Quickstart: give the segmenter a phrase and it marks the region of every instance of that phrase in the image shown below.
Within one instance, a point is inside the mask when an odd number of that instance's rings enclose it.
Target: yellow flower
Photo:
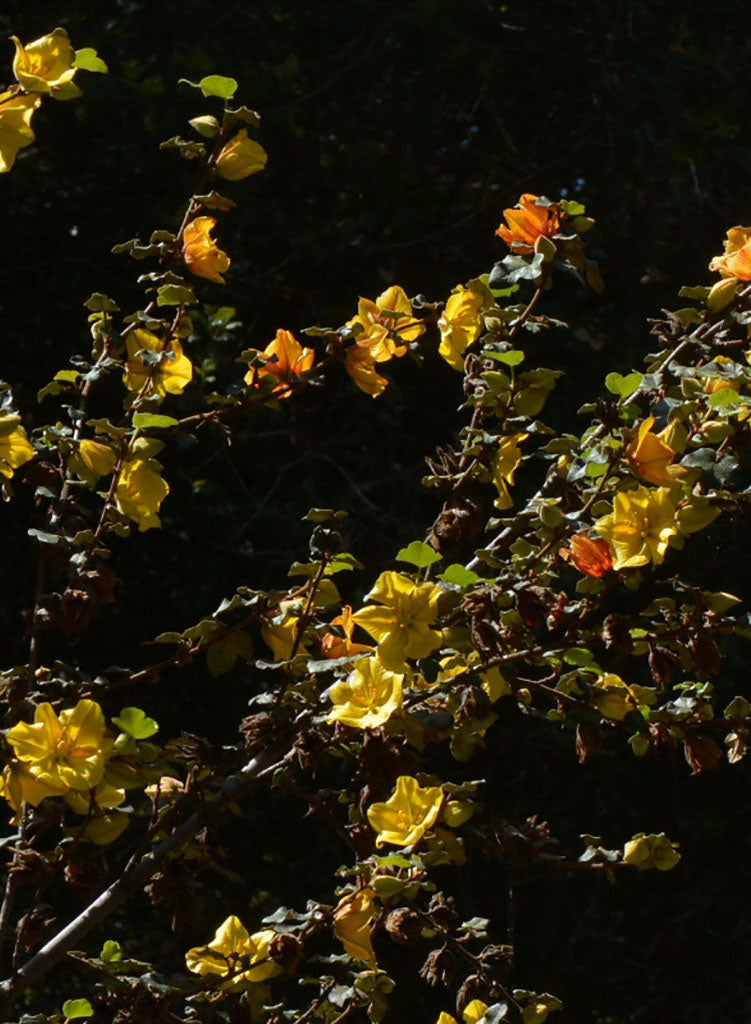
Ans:
[[[126,791],[111,785],[104,779],[95,788],[93,794],[94,802],[99,808],[110,809],[120,806],[126,799]],[[83,815],[88,815],[91,809],[91,793],[77,791],[66,793],[65,799],[69,806],[76,812]]]
[[[522,460],[522,454],[518,447],[520,442],[526,439],[528,435],[523,433],[506,436],[501,440],[499,448],[491,460],[492,481],[496,487],[499,495],[493,504],[500,510],[506,510],[514,506],[508,486],[513,485],[515,472]]]
[[[481,1020],[488,1008],[488,1004],[476,998],[466,1005],[463,1011],[463,1018],[464,1024],[476,1024]]]
[[[675,467],[671,466],[675,453],[664,440],[664,432],[659,435],[652,433],[655,417],[648,417],[639,425],[637,437],[626,447],[626,454],[634,474],[650,483],[667,486],[675,486],[678,482],[675,476]]]
[[[187,267],[194,275],[203,277],[218,283],[225,283],[222,274],[228,270],[231,261],[228,255],[222,251],[211,237],[211,232],[217,224],[215,217],[201,216],[190,221],[184,230],[182,251],[183,259]]]
[[[681,858],[674,845],[664,833],[652,834],[639,833],[626,843],[624,849],[624,861],[636,867],[641,871],[653,868],[662,871],[668,871],[677,864]]]
[[[333,685],[328,692],[334,707],[327,717],[328,722],[338,721],[356,728],[375,728],[385,723],[402,706],[403,686],[403,676],[387,671],[378,657],[374,656],[360,661],[348,678]]]
[[[283,329],[279,329],[274,339],[262,353],[270,360],[265,365],[251,367],[244,379],[247,384],[252,385],[265,376],[274,376],[279,382],[271,392],[279,398],[287,398],[291,396],[293,383],[301,378],[313,365],[315,353],[313,349],[302,347],[292,333]]]
[[[670,489],[664,487],[653,489],[639,486],[636,490],[619,492],[614,499],[613,512],[597,520],[594,525],[598,532],[608,542],[614,555],[613,566],[616,570],[644,565],[653,562],[660,565],[663,561],[671,538],[679,533],[676,518],[676,509]]]
[[[616,721],[622,721],[629,712],[636,710],[641,705],[652,706],[656,700],[656,693],[652,688],[635,685],[629,686],[617,675],[613,673],[606,673],[595,681],[595,685],[598,689],[594,696],[594,701],[598,711],[606,718]]]
[[[425,332],[425,325],[413,317],[411,304],[404,290],[400,286],[394,285],[384,291],[374,302],[361,297],[358,304],[358,314],[346,325],[352,327],[358,326],[362,329],[356,333],[357,343],[367,346],[374,360],[380,362],[405,355],[408,346],[402,343],[413,341]],[[387,313],[398,314],[393,316]]]
[[[160,466],[154,460],[135,457],[126,461],[120,473],[115,493],[117,507],[124,514],[137,523],[141,532],[161,525],[158,513],[161,503],[169,492],[169,485],[164,481],[159,472]]]
[[[239,919],[234,915],[227,918],[217,930],[213,939],[208,945],[190,949],[185,957],[187,967],[191,972],[201,975],[212,975],[227,976],[229,980],[220,987],[227,990],[237,990],[246,988],[253,983],[263,981],[281,973],[282,967],[270,958],[270,945],[276,934],[272,929],[266,929],[250,935]]]
[[[0,174],[9,171],[13,166],[19,149],[29,146],[35,138],[31,125],[32,115],[41,103],[41,98],[36,95],[22,95],[11,90],[0,94]]]
[[[364,888],[354,894],[343,897],[335,908],[333,917],[334,923],[333,927],[335,935],[342,943],[347,953],[355,958],[375,965],[376,959],[370,936],[371,924],[376,912],[373,889]]]
[[[380,395],[388,385],[388,380],[376,372],[375,365],[376,361],[367,343],[357,342],[347,349],[345,357],[345,367],[346,371],[360,389],[374,397]]]
[[[415,778],[408,776],[398,776],[395,789],[388,801],[371,805],[367,812],[368,821],[377,834],[376,845],[380,846],[386,843],[398,846],[406,846],[416,844],[437,819],[444,797],[441,787],[421,787]]]
[[[249,138],[246,129],[241,129],[231,140],[226,143],[216,160],[216,169],[223,178],[233,181],[242,179],[262,170],[266,165],[268,157],[264,149],[256,142]]]
[[[11,478],[15,470],[33,458],[35,454],[35,450],[28,440],[24,428],[19,426],[7,433],[0,433],[0,475]]]
[[[557,233],[560,227],[560,213],[556,204],[549,206],[538,203],[539,197],[532,194],[523,194],[516,208],[507,209],[503,211],[507,226],[502,223],[496,231],[513,251],[522,254],[532,253],[538,238],[542,236],[549,238]]]
[[[33,725],[22,721],[9,730],[6,738],[13,748],[17,758],[26,764],[31,775],[50,786],[77,790],[90,789],[100,783],[104,773],[105,763],[111,752],[113,741],[107,736],[103,712],[95,701],[84,699],[79,701],[75,708],[63,710],[58,718],[49,702],[37,706]]]
[[[155,335],[144,329],[135,329],[128,334],[126,342],[128,356],[123,377],[124,384],[130,391],[139,391],[149,382],[148,394],[164,397],[167,393],[180,394],[191,380],[193,371],[192,362],[184,355],[180,342],[175,338],[166,343]],[[144,351],[161,354],[157,362],[146,362],[140,353]]]
[[[746,281],[751,280],[751,228],[737,226],[727,231],[727,238],[724,244],[724,255],[713,258],[708,266],[711,271],[718,271],[723,278],[733,278]]]
[[[479,337],[483,324],[481,313],[486,298],[480,293],[459,285],[456,290],[449,298],[438,322],[441,340],[439,350],[440,355],[455,369],[462,372],[464,365],[464,352]]]
[[[78,452],[70,459],[70,468],[83,479],[93,484],[102,476],[110,474],[114,469],[117,463],[117,454],[109,445],[96,441],[85,439],[80,442]]]
[[[26,92],[46,94],[50,93],[72,81],[77,70],[73,65],[75,55],[66,31],[57,27],[53,32],[38,39],[24,47],[16,36],[11,36],[16,48],[13,70],[17,80]]]
[[[396,572],[387,571],[380,575],[368,598],[379,603],[380,607],[367,607],[356,612],[352,619],[367,631],[377,642],[379,656],[385,668],[392,670],[403,668],[406,658],[424,658],[441,645],[441,634],[429,628],[437,617],[437,602],[441,595],[440,588],[430,584],[418,584]]]
[[[299,618],[295,615],[286,615],[280,623],[269,622],[262,627],[262,638],[271,649],[277,662],[287,661],[291,657],[297,638],[299,627]],[[307,653],[306,646],[301,642],[297,647],[297,651]],[[282,611],[284,613],[284,604],[281,605]]]
[[[35,777],[24,763],[19,761],[14,761],[4,768],[0,781],[0,794],[10,805],[16,813],[20,812],[24,804],[28,803],[35,807],[45,798],[49,796],[59,796],[68,792],[66,787],[54,786]]]

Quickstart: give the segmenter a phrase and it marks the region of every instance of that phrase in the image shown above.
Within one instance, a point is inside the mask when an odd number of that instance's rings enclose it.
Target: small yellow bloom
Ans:
[[[193,274],[222,284],[226,283],[222,274],[228,270],[231,262],[229,257],[210,236],[217,222],[215,218],[208,216],[200,216],[190,221],[184,230],[182,252],[184,263]]]
[[[20,812],[24,804],[28,803],[35,807],[45,798],[49,796],[59,796],[68,792],[67,788],[62,786],[54,786],[35,777],[24,763],[20,761],[15,761],[6,766],[0,778],[0,794],[10,805],[16,813]]]
[[[388,385],[388,380],[379,374],[375,368],[376,361],[367,343],[357,342],[347,349],[344,362],[346,371],[360,389],[374,397],[380,395]]]
[[[32,115],[41,103],[41,98],[36,95],[23,95],[11,90],[0,94],[0,173],[5,173],[13,167],[18,150],[28,146],[34,141],[35,136],[31,126]]]
[[[674,867],[681,858],[674,845],[664,833],[652,834],[639,833],[626,843],[624,849],[624,861],[636,867],[640,871],[656,868],[661,871],[667,871]]]
[[[102,476],[109,475],[114,469],[117,463],[117,454],[109,445],[93,440],[85,439],[80,442],[78,452],[72,458],[70,462],[71,469],[83,479],[94,484]]]
[[[429,627],[437,617],[437,603],[442,591],[432,584],[417,584],[407,577],[395,572],[388,571],[381,574],[367,598],[378,603],[379,607],[366,607],[355,613],[352,619],[370,634],[377,642],[379,656],[386,669],[398,670],[404,667],[405,658],[424,658],[441,645],[441,634]]]
[[[441,340],[439,350],[440,355],[455,369],[462,372],[464,367],[464,352],[480,335],[483,324],[481,313],[486,300],[482,294],[459,285],[456,290],[449,298],[438,322]]]
[[[96,787],[93,794],[95,804],[100,808],[111,809],[119,806],[126,800],[126,791],[111,785],[103,779]],[[76,812],[83,815],[88,815],[91,809],[91,794],[78,791],[71,791],[65,795],[65,799],[69,806]]]
[[[19,426],[8,433],[0,435],[0,475],[11,478],[15,470],[33,458],[35,454],[35,450],[28,440],[24,428]]]
[[[463,1018],[464,1024],[476,1024],[481,1020],[488,1008],[488,1004],[476,998],[466,1005],[463,1011]]]
[[[334,911],[334,933],[342,943],[347,953],[356,959],[375,964],[376,960],[370,937],[371,925],[376,912],[373,890],[367,887],[351,895],[346,896],[341,899]]]
[[[217,930],[213,939],[208,945],[190,949],[185,957],[188,970],[199,975],[217,975],[229,978],[221,987],[226,990],[242,990],[255,983],[277,976],[282,970],[281,966],[270,958],[270,945],[276,934],[272,929],[266,929],[250,935],[239,919],[234,915],[227,918]]]
[[[166,343],[155,335],[144,329],[136,329],[129,333],[126,340],[128,359],[125,365],[123,382],[130,391],[140,391],[150,382],[146,393],[163,397],[168,393],[180,395],[192,378],[193,370],[191,361],[184,355],[180,342],[175,338]],[[147,362],[140,353],[145,351],[157,353],[161,353],[159,360],[153,363]]]
[[[515,472],[522,460],[522,454],[519,448],[519,443],[527,438],[527,434],[520,433],[506,436],[501,440],[499,448],[491,460],[492,481],[496,487],[499,495],[493,504],[500,510],[507,510],[513,506],[513,501],[510,494],[509,486],[513,485]]]
[[[53,32],[40,38],[24,46],[16,36],[11,36],[16,48],[13,70],[17,80],[26,92],[44,94],[51,93],[73,80],[77,70],[73,65],[75,54],[65,30],[57,27]]]
[[[415,778],[408,776],[398,776],[395,789],[388,801],[371,805],[367,812],[368,821],[377,834],[376,845],[380,846],[386,843],[398,846],[406,846],[416,844],[437,819],[444,797],[441,787],[421,787]]]
[[[271,392],[279,398],[287,398],[291,396],[293,383],[301,378],[313,365],[315,353],[313,349],[302,347],[290,331],[279,329],[274,339],[262,353],[270,360],[264,365],[251,367],[244,379],[247,384],[252,385],[265,376],[274,376],[279,382]]]
[[[618,492],[614,499],[613,512],[597,520],[594,525],[598,532],[609,544],[613,553],[613,566],[616,570],[644,565],[653,562],[658,565],[663,562],[671,538],[679,533],[676,518],[676,507],[673,500],[671,489],[663,487],[657,489],[639,487],[635,490]]]
[[[676,453],[664,442],[663,435],[657,435],[651,431],[655,421],[655,417],[648,417],[639,425],[637,437],[626,447],[626,454],[634,474],[650,483],[671,487],[678,483],[672,463]]]
[[[387,671],[378,657],[374,656],[360,661],[348,678],[333,685],[328,692],[334,707],[327,717],[328,722],[338,721],[356,728],[375,728],[383,724],[402,706],[403,688],[403,676]]]
[[[9,730],[6,738],[13,748],[17,758],[25,763],[31,775],[50,786],[76,790],[89,789],[99,784],[103,777],[106,761],[112,750],[113,740],[107,736],[103,713],[99,705],[93,701],[84,699],[79,701],[75,708],[62,711],[58,718],[49,702],[37,706],[33,725],[22,721]]]
[[[640,705],[652,706],[656,700],[656,693],[654,689],[637,685],[627,685],[622,678],[613,673],[606,673],[595,681],[594,685],[598,688],[594,696],[594,701],[597,709],[603,717],[616,721],[622,721],[629,712],[637,710]]]
[[[216,160],[216,170],[224,179],[233,181],[242,179],[260,171],[265,167],[268,157],[266,151],[256,142],[250,139],[246,129],[241,129],[231,140],[226,143]]]
[[[724,255],[713,258],[709,265],[709,269],[720,273],[723,278],[733,278],[746,281],[751,280],[751,228],[736,226],[728,231],[726,240],[724,244]]]
[[[297,639],[299,628],[299,618],[295,615],[287,615],[280,623],[269,622],[262,627],[262,638],[271,649],[277,662],[287,661],[291,656]],[[301,643],[297,645],[297,652],[307,653],[306,646]]]
[[[159,463],[151,459],[146,460],[137,457],[127,460],[120,473],[115,493],[116,504],[120,511],[138,524],[140,533],[161,524],[158,514],[161,503],[170,491],[169,486],[161,476]]]
[[[346,326],[362,328],[356,333],[357,343],[367,346],[376,362],[386,361],[394,357],[403,356],[407,351],[407,342],[413,341],[425,332],[425,326],[421,321],[414,318],[411,304],[404,290],[400,286],[394,285],[387,289],[374,301],[360,297],[358,305],[358,313]]]

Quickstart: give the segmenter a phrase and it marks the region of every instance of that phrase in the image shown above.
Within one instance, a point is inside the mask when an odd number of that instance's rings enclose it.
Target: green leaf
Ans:
[[[92,1016],[94,1012],[93,1008],[88,1000],[84,998],[68,1000],[63,1004],[62,1011],[67,1020],[77,1019]]]
[[[103,946],[100,955],[100,959],[107,963],[122,960],[123,956],[122,949],[119,943],[114,940],[106,940]]]
[[[744,399],[738,393],[734,388],[728,386],[716,391],[709,396],[708,403],[711,407],[720,407],[740,403],[744,403]]]
[[[327,522],[331,520],[339,520],[345,518],[348,514],[347,512],[328,509],[316,508],[311,508],[306,515],[302,517],[303,521],[307,521],[317,523]]]
[[[133,423],[135,427],[139,429],[158,428],[166,428],[178,425],[179,421],[172,417],[164,415],[144,412],[145,413],[136,413],[133,418]]]
[[[179,79],[179,83],[187,84],[194,88],[200,89],[205,97],[217,97],[221,99],[228,99],[232,97],[238,88],[238,84],[236,80],[232,78],[218,75],[211,75],[203,78],[200,82],[196,83],[186,79]]]
[[[583,215],[585,212],[585,206],[577,201],[564,199],[560,201],[560,206],[568,216],[575,217]]]
[[[40,543],[49,544],[57,544],[61,542],[63,538],[59,535],[50,533],[34,528],[30,528],[27,532],[29,536],[35,537]]]
[[[563,659],[566,664],[574,666],[600,669],[596,661],[592,652],[585,648],[577,647],[571,647],[563,654]]]
[[[97,73],[108,73],[108,67],[104,61],[99,57],[96,50],[90,47],[86,47],[75,51],[75,57],[73,63],[74,67]]]
[[[481,581],[481,577],[479,575],[460,564],[455,563],[448,566],[446,570],[438,577],[439,580],[462,587],[473,585]]]
[[[346,552],[343,552],[336,555],[334,559],[328,564],[325,570],[325,575],[329,576],[342,571],[351,571],[355,569],[363,569],[364,565],[351,554]]]
[[[235,630],[222,639],[212,643],[207,652],[207,666],[210,673],[214,678],[231,670],[239,657],[249,662],[253,656],[253,645],[251,637],[246,633],[240,630]]]
[[[207,138],[213,138],[220,132],[220,126],[216,118],[211,115],[202,115],[189,120],[189,123],[198,133]]]
[[[525,353],[521,350],[512,350],[504,352],[495,352],[487,350],[483,352],[483,356],[491,358],[510,367],[514,367],[520,364],[525,359]]]
[[[682,286],[678,293],[679,297],[685,297],[695,299],[705,300],[709,294],[710,288],[703,286]]]
[[[441,556],[428,544],[418,541],[413,541],[407,547],[400,550],[396,555],[396,559],[413,565],[419,568],[424,568],[442,559]]]
[[[642,375],[636,372],[631,373],[625,377],[617,372],[611,372],[606,377],[605,384],[608,390],[624,399],[636,392],[642,382]]]
[[[192,289],[188,285],[166,284],[159,287],[157,293],[157,302],[158,306],[180,306],[194,304],[198,301]]]
[[[155,734],[159,730],[156,721],[146,715],[141,709],[134,707],[127,707],[121,710],[120,716],[112,718],[113,723],[124,732],[136,739],[145,739]]]
[[[92,312],[118,312],[120,307],[110,298],[104,294],[95,292],[85,301],[84,306]]]

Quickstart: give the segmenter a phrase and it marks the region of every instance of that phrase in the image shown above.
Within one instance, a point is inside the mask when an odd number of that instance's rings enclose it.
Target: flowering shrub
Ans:
[[[751,705],[741,693],[722,709],[710,680],[721,673],[724,641],[749,639],[749,622],[735,595],[701,588],[684,578],[693,536],[722,516],[746,516],[749,493],[733,484],[748,444],[751,385],[747,331],[751,303],[746,228],[731,229],[715,286],[683,289],[692,305],[653,323],[656,345],[643,372],[610,373],[580,435],[562,433],[542,418],[562,371],[530,365],[535,336],[562,326],[543,312],[542,301],[564,271],[598,292],[603,284],[582,238],[594,224],[580,203],[525,194],[496,232],[509,249],[492,269],[435,301],[410,297],[395,283],[340,326],[305,328],[305,346],[288,328],[235,355],[231,384],[216,392],[198,369],[199,327],[233,263],[218,241],[235,202],[214,189],[188,198],[180,225],[114,247],[139,262],[143,306],[124,315],[114,298],[95,292],[86,303],[93,347],[41,389],[39,402],[59,401],[47,424],[27,430],[5,385],[0,420],[0,475],[7,500],[20,488],[36,488],[30,537],[39,561],[27,661],[2,673],[7,700],[0,793],[8,805],[7,878],[0,928],[7,970],[0,986],[6,1015],[24,1000],[36,1020],[326,1021],[400,1019],[399,946],[419,954],[419,985],[432,992],[428,1020],[541,1023],[563,1007],[557,996],[531,990],[515,970],[511,924],[462,905],[464,876],[528,870],[600,874],[673,869],[681,860],[676,841],[659,832],[584,839],[584,849],[564,850],[543,822],[500,822],[485,810],[486,780],[471,777],[473,757],[497,744],[499,715],[534,716],[570,741],[582,762],[595,757],[606,735],[643,758],[682,746],[692,773],[712,768],[745,758]],[[342,511],[313,507],[309,551],[273,592],[242,586],[198,622],[146,639],[168,650],[145,669],[116,668],[93,677],[82,662],[62,661],[50,622],[67,636],[85,633],[99,605],[114,601],[110,566],[132,534],[161,528],[161,506],[174,501],[159,455],[205,429],[227,436],[262,405],[282,416],[306,388],[357,387],[375,399],[389,386],[380,365],[433,346],[454,373],[468,421],[456,439],[441,438],[424,483],[442,496],[442,506],[423,536],[393,554],[398,567],[367,564],[367,553],[346,551]],[[288,795],[347,852],[342,865],[304,905],[259,912],[243,894],[248,877],[225,865],[219,835],[254,794]],[[15,85],[0,97],[0,171],[33,141],[30,119],[44,97],[72,98],[77,69],[107,70],[92,50],[73,51],[64,31],[24,44],[16,40]],[[240,182],[265,168],[267,154],[250,135],[260,117],[234,101],[235,80],[212,74],[191,87],[217,110],[189,121],[198,139],[173,138],[164,145],[198,166],[204,179]],[[100,948],[91,933],[100,925],[114,933],[121,907],[147,894],[183,943],[179,904],[210,885],[212,869],[232,887],[238,913],[204,922],[200,945],[184,940],[181,968],[145,960],[110,937]],[[208,682],[235,670],[248,681],[247,713],[230,738],[204,735],[200,714],[185,734],[149,716],[149,682],[178,689],[181,670],[204,659]],[[47,975],[65,959],[71,991],[60,1016],[48,1007]],[[353,610],[339,592],[360,572],[362,604]],[[76,883],[92,864],[98,872],[95,895]],[[119,705],[118,691],[127,685],[145,707]],[[261,851],[267,838],[260,828],[246,844]],[[40,917],[42,894],[55,913]]]

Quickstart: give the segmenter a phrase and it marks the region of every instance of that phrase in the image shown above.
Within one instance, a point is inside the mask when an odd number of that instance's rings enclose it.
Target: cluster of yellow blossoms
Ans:
[[[93,700],[81,699],[74,708],[64,710],[57,714],[49,703],[42,703],[36,709],[33,723],[20,722],[7,732],[6,740],[12,749],[14,757],[4,768],[0,782],[0,794],[18,814],[26,803],[36,806],[47,797],[62,796],[77,813],[89,814],[92,798],[100,809],[113,809],[125,801],[125,789],[106,776],[107,763],[113,754],[114,741],[107,729],[101,707]],[[87,835],[96,842],[109,842],[118,835],[127,824],[127,815],[102,814],[87,826]]]
[[[106,66],[91,49],[74,52],[65,29],[57,28],[52,32],[24,46],[17,37],[12,37],[16,50],[12,68],[18,84],[0,95],[0,173],[9,171],[13,167],[18,151],[30,145],[35,137],[31,124],[33,115],[40,105],[44,95],[59,100],[66,100],[81,95],[73,80],[80,66],[92,71],[107,71]]]

